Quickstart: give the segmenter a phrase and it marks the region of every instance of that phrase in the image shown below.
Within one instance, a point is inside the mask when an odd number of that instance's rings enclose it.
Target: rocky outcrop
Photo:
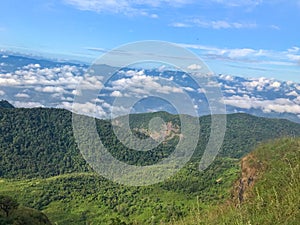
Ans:
[[[250,191],[253,187],[259,176],[259,175],[263,169],[263,165],[259,160],[255,158],[253,154],[249,154],[241,160],[241,173],[240,177],[236,182],[232,193],[232,197],[235,204],[238,205],[242,204],[248,197],[249,199]]]

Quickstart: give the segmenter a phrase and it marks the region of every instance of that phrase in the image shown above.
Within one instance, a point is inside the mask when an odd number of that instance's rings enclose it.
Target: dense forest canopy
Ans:
[[[0,177],[15,178],[47,177],[75,172],[87,172],[92,170],[81,155],[76,143],[73,133],[72,126],[72,113],[63,109],[36,108],[32,109],[18,108],[10,109],[0,108]],[[257,143],[270,139],[287,136],[300,136],[300,124],[295,123],[285,120],[264,118],[252,116],[245,114],[233,114],[227,116],[227,128],[223,145],[218,156],[233,158],[239,158],[250,152]],[[96,120],[97,129],[100,137],[103,143],[113,156],[120,160],[133,165],[150,165],[156,163],[170,154],[174,149],[178,140],[178,135],[180,132],[180,120],[178,115],[174,115],[163,112],[155,112],[157,113],[137,114],[130,116],[130,125],[135,135],[139,138],[146,138],[150,136],[147,132],[148,122],[154,117],[160,116],[166,123],[170,123],[172,127],[176,129],[167,141],[162,143],[152,150],[144,152],[129,149],[120,142],[114,133],[111,121],[105,120]],[[210,133],[210,116],[205,116],[199,118],[201,128],[199,141],[193,157],[191,161],[198,162],[205,149]]]

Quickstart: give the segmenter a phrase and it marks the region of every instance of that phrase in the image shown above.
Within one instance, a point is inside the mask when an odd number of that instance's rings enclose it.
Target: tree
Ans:
[[[17,201],[12,198],[8,196],[6,196],[0,195],[0,208],[5,214],[7,218],[12,210],[13,212],[13,210],[18,208],[19,204]]]

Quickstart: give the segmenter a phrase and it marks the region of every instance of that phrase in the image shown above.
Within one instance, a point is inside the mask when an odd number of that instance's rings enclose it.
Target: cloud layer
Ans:
[[[171,7],[176,8],[183,7],[189,5],[208,6],[216,4],[226,7],[255,7],[262,3],[262,0],[246,0],[242,1],[230,0],[227,1],[219,0],[199,1],[195,0],[64,0],[65,3],[74,7],[80,10],[93,11],[98,13],[102,13],[123,14],[129,16],[148,16],[154,18],[158,18],[157,14],[149,13],[157,8],[166,7]],[[235,26],[234,24],[231,25]]]
[[[127,69],[122,70],[104,85],[101,77],[92,77],[87,72],[87,67],[63,64],[50,67],[34,63],[36,64],[29,64],[19,67],[15,67],[15,71],[5,72],[6,66],[0,66],[0,97],[8,100],[18,107],[61,107],[71,110],[73,105],[74,97],[80,95],[81,91],[76,89],[79,83],[85,91],[92,90],[102,90],[99,94],[99,98],[80,103],[81,113],[87,114],[103,118],[108,116],[113,110],[114,116],[128,113],[131,109],[120,106],[114,107],[114,101],[117,98],[146,98],[154,95],[161,94],[164,96],[171,96],[179,94],[186,94],[193,100],[194,108],[198,110],[200,114],[205,112],[207,113],[208,106],[205,98],[205,93],[210,90],[197,86],[190,77],[182,72],[172,72],[167,69],[158,68],[157,70]],[[228,108],[228,112],[246,112],[255,113],[290,114],[300,118],[300,84],[289,81],[282,81],[266,78],[242,78],[229,75],[218,75],[215,80],[207,84],[207,87],[218,87],[222,92],[224,97],[224,101]],[[257,54],[260,52],[249,49],[244,49],[240,50],[227,50],[223,53],[231,57],[243,57],[250,54]],[[149,101],[147,109],[139,107],[139,110],[168,110],[168,105],[156,105],[157,103]],[[295,47],[285,52],[288,54],[298,54],[299,48]],[[200,69],[198,65],[193,64],[189,67],[196,71]],[[211,49],[214,51],[220,51],[216,49]]]

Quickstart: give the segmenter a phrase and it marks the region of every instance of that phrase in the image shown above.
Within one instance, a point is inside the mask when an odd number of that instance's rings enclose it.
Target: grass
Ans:
[[[233,202],[229,202],[218,206],[212,206],[205,209],[196,208],[187,219],[168,224],[179,225],[212,224],[261,225],[259,224],[270,225],[295,225],[300,224],[300,161],[300,139],[292,139],[288,138],[263,144],[252,153],[251,152],[253,162],[249,164],[253,166],[258,165],[264,165],[257,167],[259,177],[253,188],[247,192],[250,197],[243,203],[239,206],[235,206]]]

